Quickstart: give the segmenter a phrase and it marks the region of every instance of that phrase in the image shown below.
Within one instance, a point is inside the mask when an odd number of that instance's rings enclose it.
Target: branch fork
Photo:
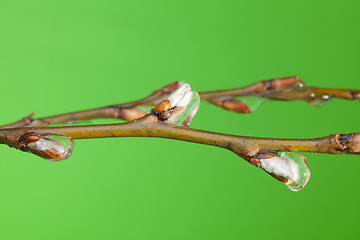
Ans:
[[[360,154],[360,133],[336,134],[321,138],[307,139],[283,139],[240,136],[205,131],[189,128],[192,119],[196,113],[201,99],[235,112],[242,113],[250,113],[251,109],[245,102],[236,98],[254,96],[268,99],[285,100],[300,100],[311,103],[322,101],[326,98],[334,98],[359,99],[360,92],[355,90],[346,90],[313,88],[307,87],[298,77],[288,77],[286,78],[277,78],[266,81],[262,81],[246,87],[237,89],[202,93],[198,94],[190,88],[189,84],[182,82],[175,82],[156,91],[146,98],[137,101],[95,109],[37,119],[33,119],[33,113],[17,122],[0,127],[0,143],[25,151],[29,152],[51,161],[57,161],[67,159],[71,155],[74,144],[73,140],[92,138],[119,137],[155,137],[173,139],[215,146],[231,150],[246,161],[262,169],[278,180],[285,183],[292,190],[297,191],[303,188],[310,178],[310,171],[305,157],[295,152],[312,152],[332,154]],[[66,122],[72,120],[85,120],[105,117],[128,120],[127,123],[54,127],[49,127],[48,124]],[[148,115],[142,110],[141,106],[154,106]]]

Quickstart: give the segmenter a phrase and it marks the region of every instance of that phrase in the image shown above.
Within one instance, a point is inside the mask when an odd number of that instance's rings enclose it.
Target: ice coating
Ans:
[[[26,149],[35,154],[45,159],[52,161],[58,161],[67,159],[71,156],[74,143],[69,137],[61,135],[51,134],[41,134],[43,135],[36,134],[32,134],[28,138],[24,139]]]
[[[283,152],[280,156],[276,156],[268,158],[260,159],[260,167],[267,172],[275,176],[273,176],[279,180],[278,176],[285,180],[280,181],[284,181],[288,188],[294,191],[298,191],[302,189],[306,185],[310,178],[311,174],[307,164],[307,160],[305,156],[299,154],[293,153]]]
[[[194,91],[190,92],[192,93],[189,100],[187,109],[186,110],[186,114],[185,112],[186,118],[183,122],[182,125],[187,126],[189,126],[191,122],[191,121],[197,112],[200,104],[200,97],[198,93]]]
[[[243,97],[237,97],[236,99],[241,101],[247,105],[251,112],[255,112],[265,103],[269,101],[269,99],[257,96],[245,96]]]
[[[168,99],[170,100],[171,106],[172,107],[177,106],[180,101],[191,91],[191,88],[189,84],[184,82],[180,82],[179,84],[179,88],[173,92],[173,93],[169,95]]]
[[[188,91],[183,97],[176,105],[176,106],[180,106],[185,107],[189,105],[191,103],[194,93],[193,91]],[[170,101],[171,103],[171,100]]]
[[[171,123],[188,127],[189,126],[199,107],[200,102],[200,98],[198,94],[196,92],[192,91],[191,90],[181,102],[179,102],[179,105],[175,107],[171,115],[168,119],[167,121]]]
[[[174,124],[188,127],[189,126],[199,107],[200,101],[200,97],[198,93],[194,91],[192,91],[190,86],[188,83],[180,82],[178,88],[166,99],[157,104],[150,112],[150,113],[158,118],[158,120],[163,121]]]
[[[40,139],[34,142],[28,144],[28,148],[29,147],[36,149],[40,151],[44,151],[48,149],[54,149],[57,153],[62,154],[66,151],[65,146],[59,142],[55,141],[52,141],[48,139],[42,138],[40,138]]]
[[[285,178],[290,179],[295,182],[299,180],[300,174],[297,163],[291,159],[280,156],[270,158],[266,159],[261,159],[260,162],[260,167],[264,169],[266,171],[270,173],[273,173],[277,175]]]
[[[189,126],[199,107],[200,101],[200,97],[197,92],[191,90],[191,88],[189,84],[181,82],[180,87],[169,96],[168,99],[170,101],[170,105],[172,109],[172,113],[167,120],[167,122],[188,127]]]

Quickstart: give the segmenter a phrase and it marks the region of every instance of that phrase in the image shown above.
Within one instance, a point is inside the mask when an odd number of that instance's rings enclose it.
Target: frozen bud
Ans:
[[[161,102],[157,105],[155,107],[150,113],[154,115],[160,120],[179,125],[185,126],[189,126],[193,117],[196,113],[199,107],[200,102],[200,98],[197,92],[191,90],[191,88],[189,84],[180,81],[178,89],[173,92],[173,93],[169,95],[168,99]]]
[[[247,106],[246,114],[247,113],[251,113],[255,112],[265,103],[269,101],[269,99],[258,96],[246,96],[242,97],[237,97],[236,100]],[[230,108],[229,110],[231,110]]]
[[[228,110],[239,113],[251,113],[251,110],[247,104],[242,101],[234,99],[227,99],[225,100],[221,100],[219,101],[219,105]]]
[[[170,107],[174,107],[178,105],[178,104],[185,96],[186,95],[191,91],[191,88],[189,84],[184,82],[179,82],[179,86],[177,90],[176,90],[171,94],[169,95],[168,99],[170,102]]]
[[[39,134],[34,132],[30,132],[22,135],[19,139],[20,149],[22,150],[26,150],[45,159],[52,161],[57,161],[64,160],[70,157],[71,155],[74,143],[69,137],[61,135],[51,134]]]
[[[281,156],[271,152],[266,153],[261,153],[254,156],[251,162],[255,162],[264,170],[275,178],[285,183],[290,190],[296,191],[300,190],[306,185],[310,178],[310,171],[308,167],[306,157],[302,155],[293,153],[281,153]]]

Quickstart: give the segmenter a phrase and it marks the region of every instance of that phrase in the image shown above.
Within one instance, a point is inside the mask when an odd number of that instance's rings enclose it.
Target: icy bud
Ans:
[[[287,153],[283,152],[280,156],[272,152],[267,152],[263,153],[260,153],[256,155],[250,160],[254,165],[258,165],[265,171],[271,175],[278,180],[284,182],[287,186],[287,187],[293,191],[298,191],[302,189],[306,185],[310,178],[310,171],[308,167],[306,157],[302,155],[293,153]]]
[[[200,98],[197,92],[191,90],[191,88],[189,84],[183,82],[179,82],[179,88],[169,95],[168,99],[161,102],[150,112],[153,114],[160,120],[179,125],[186,126],[188,127],[190,124],[192,119],[196,113],[199,107],[200,102]]]
[[[228,110],[239,113],[252,113],[258,110],[262,105],[263,104],[270,100],[268,99],[263,97],[257,96],[245,96],[241,97],[237,97],[235,98],[227,97],[215,99],[211,101],[212,103],[220,106]]]
[[[20,149],[27,150],[32,153],[50,161],[59,161],[64,160],[70,157],[72,153],[74,143],[69,137],[61,135],[51,134],[39,134],[34,132],[30,132],[22,135],[19,139]]]

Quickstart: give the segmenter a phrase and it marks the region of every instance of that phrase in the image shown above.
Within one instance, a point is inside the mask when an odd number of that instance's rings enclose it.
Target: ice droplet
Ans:
[[[179,82],[179,88],[173,92],[173,93],[169,95],[168,100],[170,101],[171,107],[178,105],[181,100],[184,99],[188,92],[189,93],[191,90],[191,88],[189,84],[184,82]]]
[[[282,154],[281,152],[281,157],[284,157],[288,159],[292,159],[297,165],[297,167],[299,174],[299,178],[295,180],[291,180],[294,182],[290,182],[290,181],[286,184],[288,188],[292,190],[293,191],[298,191],[300,190],[306,185],[310,178],[311,173],[309,168],[307,164],[307,158],[304,156],[299,154],[283,152]]]
[[[245,96],[243,97],[237,97],[236,99],[241,101],[246,104],[249,108],[251,112],[253,112],[257,111],[259,107],[263,105],[264,103],[269,101],[269,99],[257,96]]]
[[[326,94],[321,96],[315,95],[313,92],[312,94],[311,92],[310,97],[307,101],[311,106],[316,107],[323,107],[329,103],[333,100],[333,96],[332,95],[328,95]]]
[[[47,134],[27,133],[27,135],[23,136],[20,143],[24,144],[25,148],[32,153],[45,159],[51,161],[59,161],[64,160],[70,157],[72,153],[74,142],[69,137],[61,135],[53,134]]]
[[[167,121],[174,124],[188,127],[189,126],[199,107],[200,103],[200,97],[197,92],[193,91],[189,91],[184,97],[175,107],[171,115]]]
[[[298,191],[302,189],[306,185],[310,178],[310,171],[308,167],[306,157],[300,154],[283,152],[280,156],[275,156],[268,158],[260,159],[260,167],[267,172],[277,179],[284,182],[287,186],[287,187],[293,191]]]
[[[149,112],[156,116],[159,120],[174,124],[188,127],[190,124],[199,107],[200,102],[200,98],[197,92],[191,90],[191,88],[189,84],[180,81],[179,88],[169,95],[168,99],[166,99],[155,106],[156,107]]]

